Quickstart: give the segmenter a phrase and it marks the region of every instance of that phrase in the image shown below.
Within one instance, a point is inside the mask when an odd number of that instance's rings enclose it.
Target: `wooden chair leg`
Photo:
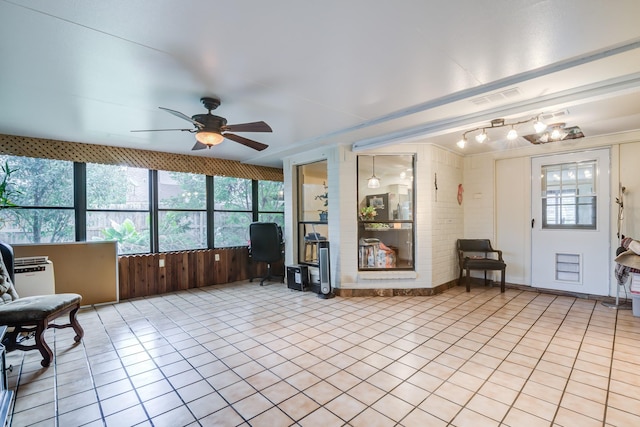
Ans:
[[[79,304],[78,307],[77,307],[70,312],[69,317],[70,324],[75,332],[76,332],[76,337],[75,335],[74,340],[77,344],[82,339],[84,335],[84,331],[80,324],[79,323],[76,316],[79,309]]]
[[[466,292],[470,292],[470,269],[467,268],[466,271]]]
[[[53,357],[52,351],[45,341],[44,338],[44,333],[47,329],[46,320],[42,319],[43,320],[38,320],[35,332],[35,346],[40,352],[43,358],[40,364],[44,367],[48,367]]]
[[[504,293],[505,291],[505,269],[502,269],[501,272],[501,293]]]

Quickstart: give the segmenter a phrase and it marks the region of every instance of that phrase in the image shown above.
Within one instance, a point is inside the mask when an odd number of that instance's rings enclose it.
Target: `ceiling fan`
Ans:
[[[268,145],[228,132],[272,132],[271,126],[262,121],[231,125],[227,125],[227,121],[225,118],[211,114],[211,111],[216,109],[221,103],[220,98],[208,97],[202,97],[201,102],[208,111],[208,114],[197,114],[190,117],[178,111],[162,107],[159,108],[192,123],[195,127],[191,129],[166,129],[132,130],[131,132],[175,131],[185,131],[196,134],[197,141],[191,150],[198,150],[211,147],[220,144],[226,138],[256,150],[261,151],[267,148]]]

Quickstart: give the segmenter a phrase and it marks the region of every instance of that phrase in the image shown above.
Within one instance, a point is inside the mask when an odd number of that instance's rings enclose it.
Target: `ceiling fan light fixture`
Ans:
[[[460,149],[464,149],[466,145],[467,141],[466,137],[462,137],[457,143],[457,145]]]
[[[224,136],[217,132],[203,131],[205,130],[196,132],[196,140],[201,143],[211,147],[212,146],[220,144],[224,140]]]
[[[507,135],[507,139],[512,141],[516,139],[518,136],[518,134],[515,128],[513,126],[509,131]]]

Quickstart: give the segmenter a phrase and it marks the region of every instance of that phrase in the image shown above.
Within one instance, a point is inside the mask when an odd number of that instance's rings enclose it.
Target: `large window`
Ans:
[[[258,181],[258,221],[263,222],[276,222],[280,227],[284,227],[284,186],[283,182],[271,181]]]
[[[207,247],[206,179],[204,175],[174,172],[158,171],[157,175],[158,189],[158,243],[160,251],[172,251]]]
[[[220,247],[247,246],[249,225],[253,221],[284,223],[283,183],[185,173],[158,171],[115,165],[89,164],[11,156],[0,156],[0,162],[8,164],[12,172],[9,182],[10,202],[16,205],[0,210],[0,239],[9,243],[40,243],[84,241],[117,240],[119,254],[174,251]]]
[[[86,164],[86,201],[87,205],[86,222],[86,241],[97,240],[116,240],[118,244],[118,252],[122,254],[145,252],[150,250],[149,191],[149,171],[145,169],[109,165],[93,164]]]
[[[253,220],[252,205],[252,185],[251,180],[238,178],[216,176],[214,179],[214,222],[215,226],[214,237],[214,247],[248,246],[249,240],[249,225]]]
[[[48,160],[24,157],[0,156],[1,165],[7,164],[12,171],[8,187],[11,202],[20,207],[4,209],[0,219],[0,239],[9,243],[43,243],[68,242],[75,241],[73,184],[74,180],[73,163],[68,161]]]
[[[413,213],[414,199],[414,155],[379,155],[377,156],[358,156],[358,262],[360,270],[401,269],[409,270],[414,268],[414,217]]]

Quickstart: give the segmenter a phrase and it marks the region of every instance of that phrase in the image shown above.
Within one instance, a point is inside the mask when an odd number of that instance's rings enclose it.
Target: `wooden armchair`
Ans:
[[[487,271],[501,271],[501,277],[500,284],[502,293],[505,292],[505,274],[506,264],[503,259],[501,250],[493,249],[489,239],[459,239],[457,242],[457,248],[460,271],[458,283],[462,281],[463,273],[466,269],[466,291],[470,293],[470,270],[484,270],[484,275],[485,285],[488,285],[487,276]]]

